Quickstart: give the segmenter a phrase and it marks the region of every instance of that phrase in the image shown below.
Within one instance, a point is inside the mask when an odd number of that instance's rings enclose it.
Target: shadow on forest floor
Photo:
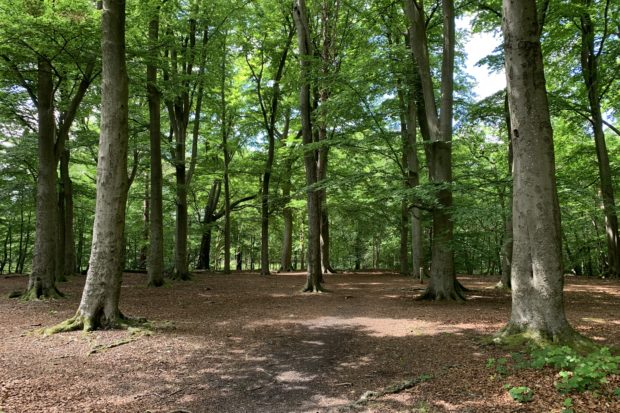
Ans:
[[[22,333],[42,325],[50,325],[72,315],[79,301],[84,277],[76,277],[59,287],[69,296],[66,300],[26,303],[5,299],[7,293],[25,281],[23,277],[0,280],[0,392],[0,409],[6,412],[47,411],[171,412],[177,409],[193,412],[323,412],[327,411],[418,412],[499,412],[560,410],[564,397],[553,388],[553,372],[523,371],[500,377],[485,366],[487,359],[507,356],[506,350],[482,344],[482,339],[500,328],[509,317],[509,294],[491,288],[497,280],[492,278],[464,277],[461,282],[473,289],[466,304],[421,302],[412,300],[422,286],[416,280],[391,274],[347,274],[328,277],[329,294],[299,294],[304,275],[290,274],[265,277],[247,273],[228,275],[197,274],[191,282],[176,282],[158,290],[145,288],[143,274],[126,274],[120,306],[125,313],[157,321],[154,334],[96,354],[87,355],[92,345],[118,342],[128,337],[126,331],[74,332],[45,338]],[[604,281],[588,284],[568,279],[567,310],[570,319],[582,332],[611,344],[620,344],[617,326],[620,303],[615,298],[620,284]],[[509,382],[514,385],[525,383],[534,389],[535,399],[523,406],[511,400],[502,386]],[[357,403],[364,394],[387,391],[381,397]],[[575,399],[576,405],[592,403],[591,398]],[[407,388],[391,394],[392,387],[405,384]],[[597,400],[601,407],[610,401]]]

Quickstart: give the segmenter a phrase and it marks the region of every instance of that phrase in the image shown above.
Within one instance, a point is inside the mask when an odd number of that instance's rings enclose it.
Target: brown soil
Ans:
[[[503,376],[485,365],[488,359],[508,356],[508,350],[485,344],[483,339],[503,326],[510,313],[509,294],[491,288],[498,279],[470,277],[459,278],[471,290],[466,304],[413,301],[422,286],[410,278],[381,273],[329,275],[326,286],[332,292],[321,294],[305,294],[298,292],[305,282],[302,274],[282,274],[266,277],[246,273],[229,275],[197,273],[191,282],[175,282],[159,289],[146,289],[144,274],[126,274],[122,290],[121,309],[127,315],[145,317],[157,324],[151,336],[121,331],[73,332],[44,337],[29,332],[42,326],[49,326],[72,316],[79,302],[84,277],[76,277],[59,286],[68,299],[25,303],[7,297],[9,292],[26,286],[25,277],[0,278],[0,410],[6,412],[262,412],[560,412],[566,396],[555,391],[555,372],[551,370],[519,370]],[[567,278],[567,316],[579,331],[607,345],[620,346],[620,282]],[[620,412],[620,401],[604,392],[572,395],[576,412]],[[514,386],[527,385],[535,392],[533,402],[522,404],[513,401],[502,386],[508,383]],[[356,403],[367,391],[378,392],[380,396]],[[118,344],[129,342],[88,355],[98,345]],[[605,390],[620,387],[620,379],[614,376]]]

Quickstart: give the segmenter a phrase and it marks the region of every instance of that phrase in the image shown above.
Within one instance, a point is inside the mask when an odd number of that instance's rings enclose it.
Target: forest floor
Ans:
[[[144,274],[125,274],[120,309],[127,315],[145,317],[155,325],[151,333],[120,331],[72,332],[45,337],[31,333],[34,329],[50,326],[72,316],[79,303],[84,277],[77,276],[59,286],[68,299],[25,303],[7,297],[9,292],[26,286],[26,277],[0,278],[0,411],[5,412],[358,412],[561,412],[565,397],[554,388],[555,372],[550,369],[537,370],[523,369],[502,374],[487,366],[487,360],[511,356],[508,350],[487,344],[484,339],[505,325],[510,313],[510,295],[492,288],[498,279],[487,277],[459,277],[471,291],[465,304],[413,301],[424,286],[413,279],[387,273],[338,274],[326,277],[328,294],[300,294],[304,281],[304,274],[281,274],[265,277],[247,273],[229,275],[196,273],[192,282],[173,282],[160,289],[146,289]],[[606,345],[620,346],[620,281],[567,277],[566,302],[568,318],[579,331]],[[620,400],[603,393],[572,394],[575,412],[620,412]],[[513,401],[503,386],[509,382],[513,386],[527,385],[535,392],[532,402],[521,404]],[[620,388],[620,377],[615,376],[608,386]]]

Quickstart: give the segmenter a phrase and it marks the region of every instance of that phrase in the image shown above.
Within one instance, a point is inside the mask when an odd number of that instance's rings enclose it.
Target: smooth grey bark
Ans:
[[[592,4],[592,0],[583,0],[584,10],[580,17],[581,45],[581,69],[588,97],[590,120],[592,126],[599,171],[600,186],[605,223],[605,235],[607,247],[608,270],[609,276],[620,277],[620,241],[618,233],[618,224],[611,167],[603,127],[603,119],[601,111],[600,86],[601,84],[598,67],[599,63],[599,57],[602,52],[603,42],[597,40],[600,49],[595,51],[595,40],[597,36],[588,8]]]
[[[427,288],[420,298],[440,300],[444,299],[464,301],[463,289],[455,276],[453,243],[452,192],[450,185],[452,181],[452,145],[453,87],[455,36],[455,17],[453,0],[442,1],[443,23],[443,43],[440,94],[440,111],[438,115],[430,67],[423,1],[405,0],[405,13],[410,23],[409,42],[417,66],[424,105],[425,123],[420,122],[421,126],[427,127],[430,140],[428,146],[429,173],[431,182],[437,186],[436,196],[439,206],[432,210],[433,221],[432,228],[433,233],[430,281]]]
[[[69,149],[65,149],[60,160],[60,167],[61,183],[64,197],[64,213],[61,219],[64,219],[64,275],[73,275],[76,271],[76,255],[75,250],[74,225],[73,187],[73,183],[69,174],[70,152]]]
[[[147,265],[148,286],[157,287],[164,285],[164,264],[163,211],[163,201],[162,192],[163,182],[161,140],[161,97],[157,85],[157,65],[149,58],[147,65],[147,93],[149,112],[150,169],[150,198],[149,221],[149,237]],[[148,36],[152,53],[159,57],[159,51],[157,47],[159,36],[159,9],[156,9],[149,23]]]
[[[511,180],[508,190],[508,203],[506,210],[504,224],[504,231],[500,255],[501,265],[501,278],[497,286],[499,288],[511,288],[511,270],[513,243],[513,228],[512,209],[513,193]],[[513,148],[512,148],[510,112],[509,110],[508,95],[506,94],[505,99],[504,110],[506,121],[508,145],[508,176],[512,179]]]
[[[27,289],[21,297],[27,299],[52,298],[62,296],[55,286],[56,276],[56,249],[58,241],[58,216],[56,182],[57,178],[56,169],[56,130],[54,114],[54,92],[52,67],[50,62],[45,57],[39,56],[37,64],[37,94],[35,102],[38,110],[38,163],[36,209],[36,231],[32,269],[29,279]]]
[[[405,149],[407,173],[407,184],[409,188],[416,188],[419,184],[419,161],[417,153],[417,143],[416,122],[417,106],[415,100],[414,91],[408,92],[406,119],[406,144]],[[421,209],[415,206],[416,202],[415,197],[411,196],[411,203],[410,217],[411,225],[411,231],[412,275],[417,278],[421,277],[421,267],[423,266],[422,233]]]
[[[322,274],[321,267],[320,232],[321,213],[318,192],[314,189],[317,182],[317,151],[312,147],[313,141],[313,136],[311,114],[311,79],[311,61],[313,54],[308,24],[308,20],[305,0],[296,0],[293,9],[293,15],[297,32],[301,76],[300,95],[300,113],[302,128],[302,140],[304,147],[304,159],[306,182],[308,222],[307,270],[307,279],[303,292],[322,292],[321,279]]]
[[[116,327],[123,317],[119,310],[119,304],[122,274],[123,238],[127,192],[129,181],[127,171],[128,137],[128,82],[125,58],[125,0],[104,0],[102,18],[102,58],[101,125],[97,170],[95,219],[93,227],[93,237],[88,272],[80,304],[75,317],[45,331],[51,333],[82,328],[87,331],[102,327]]]
[[[514,156],[513,173],[513,224],[514,236],[512,270],[512,308],[510,320],[502,334],[521,334],[554,341],[570,341],[575,335],[565,317],[563,299],[563,278],[560,217],[555,176],[553,137],[547,98],[535,0],[503,0],[503,24],[505,59]]]

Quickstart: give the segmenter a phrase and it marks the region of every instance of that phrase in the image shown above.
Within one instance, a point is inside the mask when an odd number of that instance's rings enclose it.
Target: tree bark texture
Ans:
[[[317,180],[317,151],[311,146],[313,142],[313,136],[311,114],[311,103],[310,68],[313,52],[310,38],[305,0],[296,0],[294,4],[293,15],[297,32],[298,44],[300,59],[301,81],[300,92],[300,114],[302,126],[302,140],[304,147],[304,162],[306,174],[308,223],[307,264],[308,268],[306,284],[303,291],[312,292],[322,292],[321,279],[320,225],[321,219],[319,198],[315,187]]]
[[[498,287],[511,289],[511,273],[513,242],[513,228],[512,209],[513,193],[511,180],[508,190],[508,202],[506,208],[507,209],[504,222],[504,232],[501,250],[501,278]],[[513,152],[511,134],[512,127],[511,127],[509,106],[507,93],[504,102],[508,141],[508,176],[512,180],[512,174]]]
[[[157,287],[164,285],[164,256],[163,223],[163,206],[162,189],[163,183],[161,141],[161,98],[157,85],[157,68],[156,63],[150,60],[147,64],[147,93],[149,112],[150,165],[150,193],[148,257],[147,262],[148,286]],[[149,24],[148,36],[151,47],[156,47],[159,36],[159,10],[156,10]],[[156,48],[152,52],[159,56],[158,48]]]
[[[102,72],[101,127],[97,168],[97,193],[90,261],[86,282],[76,317],[68,322],[67,328],[90,330],[100,327],[116,326],[122,316],[119,310],[120,291],[122,275],[122,250],[128,182],[127,169],[128,137],[128,82],[125,57],[125,0],[104,0],[102,19]]]
[[[288,205],[291,195],[291,188],[292,184],[291,179],[292,169],[294,158],[285,160],[282,189],[282,194],[285,204],[282,214],[284,227],[283,233],[280,270],[285,272],[293,270],[292,259],[293,231],[293,210]]]
[[[503,0],[503,29],[512,140],[514,153],[513,221],[514,239],[512,270],[512,309],[510,321],[503,331],[508,334],[521,333],[555,341],[564,341],[574,334],[565,317],[563,301],[563,278],[560,218],[555,175],[553,137],[548,106],[535,0]]]
[[[433,221],[432,228],[433,233],[431,261],[431,279],[426,290],[420,298],[440,300],[444,299],[460,301],[464,299],[463,289],[456,279],[454,267],[452,205],[452,191],[450,186],[452,179],[452,145],[453,87],[455,38],[455,17],[453,0],[442,1],[443,23],[443,40],[440,106],[440,117],[438,114],[430,68],[423,1],[405,0],[405,12],[410,24],[409,43],[417,66],[424,105],[425,122],[420,121],[421,129],[428,128],[429,142],[427,156],[431,183],[435,184],[437,188],[436,194],[438,205],[432,212]]]
[[[60,294],[55,285],[56,275],[56,248],[58,240],[58,216],[56,182],[57,179],[55,145],[56,132],[54,112],[54,92],[52,66],[45,57],[39,56],[37,66],[38,81],[37,92],[38,128],[38,165],[36,207],[36,231],[32,269],[29,279],[27,291],[23,295],[23,299],[33,299],[58,297]]]
[[[616,209],[611,167],[603,127],[603,122],[599,92],[600,82],[598,68],[599,53],[595,49],[595,29],[590,14],[586,11],[593,1],[584,0],[585,10],[580,17],[581,41],[581,67],[588,98],[590,117],[594,135],[594,139],[599,171],[600,185],[605,223],[605,235],[607,247],[608,270],[609,276],[620,277],[620,243],[618,231],[618,220]]]

